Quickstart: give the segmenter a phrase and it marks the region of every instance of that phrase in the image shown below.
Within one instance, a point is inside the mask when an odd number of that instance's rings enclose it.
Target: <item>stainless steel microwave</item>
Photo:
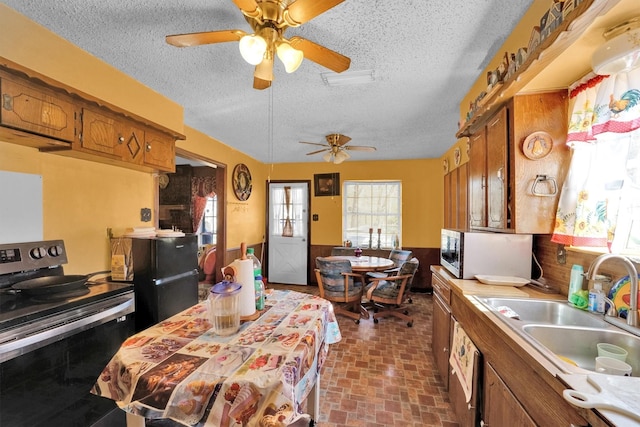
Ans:
[[[471,279],[478,275],[512,276],[530,279],[532,268],[532,234],[514,234],[441,229],[440,264],[458,279]]]

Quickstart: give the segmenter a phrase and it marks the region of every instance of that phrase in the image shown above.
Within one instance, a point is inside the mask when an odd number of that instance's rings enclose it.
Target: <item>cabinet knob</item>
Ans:
[[[124,143],[124,136],[120,135],[118,137],[118,143],[120,144]]]
[[[500,167],[497,171],[497,173],[496,174],[498,179],[502,182],[504,182],[504,167]]]
[[[444,349],[443,347],[443,352],[446,353],[450,350],[449,349],[445,347]]]
[[[488,423],[487,425],[482,419],[480,422],[480,426],[483,427],[489,427]]]
[[[146,151],[149,152],[151,151],[151,144],[147,143],[146,146]]]

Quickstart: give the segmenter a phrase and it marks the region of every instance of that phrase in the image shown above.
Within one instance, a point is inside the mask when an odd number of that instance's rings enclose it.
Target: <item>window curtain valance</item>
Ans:
[[[552,241],[561,244],[579,246],[606,247],[610,249],[615,237],[619,214],[628,215],[630,202],[629,191],[638,184],[637,169],[640,121],[640,67],[629,72],[608,76],[597,76],[592,74],[574,86],[570,94],[571,99],[567,142],[572,150],[570,167],[560,195]]]
[[[191,184],[192,202],[192,223],[194,232],[198,232],[197,231],[204,215],[204,211],[206,206],[207,198],[215,196],[216,180],[215,176],[197,176],[192,178]]]

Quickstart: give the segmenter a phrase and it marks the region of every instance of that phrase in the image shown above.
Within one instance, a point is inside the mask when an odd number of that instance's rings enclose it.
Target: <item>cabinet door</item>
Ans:
[[[464,427],[476,427],[479,414],[478,401],[479,403],[479,392],[478,387],[480,363],[481,357],[480,353],[476,351],[474,361],[474,372],[471,396],[469,401],[467,401],[463,388],[456,373],[451,371],[449,382],[449,395],[452,407],[456,415],[459,426]],[[521,426],[518,424],[495,424],[495,426]]]
[[[468,180],[469,226],[482,227],[486,226],[486,219],[485,210],[486,202],[485,198],[486,178],[486,138],[484,127],[475,134],[471,136],[470,141]]]
[[[124,142],[124,136],[119,132],[117,122],[115,117],[85,108],[82,112],[82,132],[80,136],[80,143],[82,148],[88,150],[103,154],[117,156],[118,146]]]
[[[457,215],[456,228],[464,229],[468,229],[468,162],[456,168],[456,172],[458,173],[457,182],[458,183],[457,190]]]
[[[434,357],[436,367],[444,385],[445,389],[449,390],[449,377],[448,373],[449,369],[450,340],[451,320],[451,315],[448,308],[436,292],[434,292],[433,305],[432,334],[432,350]]]
[[[119,137],[118,135],[117,145],[114,152],[125,161],[129,163],[138,164],[142,164],[144,160],[144,151],[145,131],[141,128],[129,123],[121,123],[118,127]]]
[[[75,137],[75,122],[76,112],[75,105],[61,95],[43,88],[37,88],[14,82],[3,77],[0,82],[1,98],[0,123],[5,126],[65,141],[72,142]]]
[[[453,213],[452,204],[452,175],[455,171],[445,174],[444,179],[444,228],[456,228],[453,224],[452,217]]]
[[[159,169],[172,172],[175,171],[175,142],[170,136],[148,130],[145,134],[144,163],[149,166],[155,167]]]
[[[505,107],[494,116],[487,125],[486,135],[487,147],[487,226],[494,228],[508,228],[507,203],[508,191],[508,175],[507,164],[508,131],[507,108]]]
[[[483,425],[494,426],[512,426],[530,427],[537,426],[520,403],[511,392],[490,364],[486,362],[484,372],[484,392],[483,415]]]

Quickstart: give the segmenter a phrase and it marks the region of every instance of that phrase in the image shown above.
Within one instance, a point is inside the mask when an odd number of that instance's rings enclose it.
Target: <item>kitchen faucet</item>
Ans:
[[[638,273],[634,265],[627,257],[616,254],[607,254],[609,253],[598,256],[591,264],[587,273],[587,280],[593,280],[596,276],[598,271],[603,262],[612,259],[616,259],[621,261],[628,273],[630,282],[630,300],[629,309],[627,315],[627,325],[635,327],[638,327]]]

